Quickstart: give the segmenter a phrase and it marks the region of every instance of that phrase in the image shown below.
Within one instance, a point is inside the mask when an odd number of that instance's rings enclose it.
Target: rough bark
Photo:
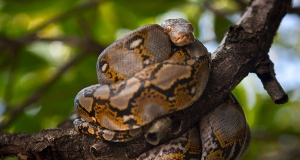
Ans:
[[[185,132],[204,114],[214,109],[231,91],[244,78],[251,72],[256,73],[261,80],[268,93],[275,103],[284,103],[289,99],[276,79],[273,67],[273,64],[269,58],[268,53],[277,30],[283,17],[284,17],[291,5],[291,0],[253,0],[248,6],[238,22],[230,27],[222,42],[217,49],[212,55],[212,69],[210,79],[202,97],[193,105],[187,109],[173,114],[172,116],[182,120],[182,128],[179,134],[170,134],[164,139],[162,143],[176,137]],[[154,147],[146,142],[143,136],[126,143],[116,143],[102,142],[91,136],[84,135],[77,132],[71,128],[63,128],[71,125],[71,119],[64,124],[62,128],[44,130],[37,134],[17,133],[0,133],[0,157],[11,156],[17,156],[21,159],[90,159],[94,158],[99,159],[130,159],[137,156],[147,150]]]

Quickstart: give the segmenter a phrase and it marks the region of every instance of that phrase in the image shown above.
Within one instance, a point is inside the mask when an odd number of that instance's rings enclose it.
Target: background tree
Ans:
[[[198,0],[182,1],[178,0],[168,1],[153,0],[148,2],[130,0],[122,1],[95,0],[35,1],[30,2],[13,0],[7,1],[1,0],[0,5],[0,128],[4,132],[0,133],[0,157],[7,155],[12,156],[17,154],[22,159],[35,157],[46,158],[61,158],[67,155],[69,159],[76,158],[86,158],[92,154],[100,156],[112,156],[105,151],[114,151],[114,156],[134,156],[140,152],[137,148],[147,149],[151,147],[142,143],[142,138],[130,143],[114,145],[114,149],[108,149],[102,146],[99,152],[99,146],[90,147],[97,142],[93,137],[83,135],[73,131],[69,118],[74,111],[73,100],[78,91],[87,86],[97,83],[95,67],[98,55],[104,48],[126,33],[145,24],[156,23],[161,23],[164,19],[182,17],[188,19],[196,28],[195,34],[214,55],[212,78],[208,85],[207,95],[201,98],[197,103],[209,104],[213,106],[235,87],[233,92],[243,107],[252,131],[252,140],[249,150],[244,159],[300,159],[299,134],[300,130],[299,101],[300,76],[296,69],[300,67],[300,49],[299,10],[299,1],[294,0],[294,6],[283,20],[272,45],[272,40],[281,21],[290,5],[289,0],[257,0],[252,2],[240,0],[216,0],[212,1]],[[279,81],[290,98],[288,103],[281,105],[275,104],[272,99],[283,103],[286,99],[283,92],[276,90],[280,85],[273,84],[268,90],[267,84],[263,85],[267,90],[277,92],[267,94],[256,75],[248,72],[255,72],[266,83],[260,71],[264,72],[264,66],[272,67],[267,52],[275,64],[275,70]],[[198,113],[196,117],[206,113],[212,108],[203,108],[203,111],[188,110],[187,113]],[[50,128],[56,128],[61,121],[60,129],[40,130]],[[198,118],[188,119],[186,123],[191,123]],[[225,68],[220,68],[226,60]],[[213,96],[216,102],[208,99]],[[224,34],[226,39],[221,44]],[[283,96],[276,99],[276,94]]]

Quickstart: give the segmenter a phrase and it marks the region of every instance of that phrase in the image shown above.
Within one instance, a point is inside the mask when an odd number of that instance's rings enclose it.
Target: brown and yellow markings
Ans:
[[[94,135],[101,140],[116,142],[123,142],[131,140],[145,132],[151,125],[151,123],[163,116],[187,108],[200,97],[204,90],[210,74],[210,56],[203,44],[193,37],[193,28],[190,23],[182,19],[176,19],[172,25],[173,20],[167,20],[160,26],[155,24],[142,27],[128,34],[105,49],[99,56],[97,63],[97,72],[99,84],[94,85],[87,87],[79,92],[75,99],[75,106],[79,114],[83,118],[74,121],[75,128],[82,133]],[[241,109],[234,110],[236,103],[227,102],[225,106],[219,107],[204,118],[200,120],[199,128],[195,127],[175,141],[161,147],[157,147],[162,151],[153,151],[155,159],[199,159],[200,155],[203,159],[209,158],[216,159],[229,159],[239,156],[240,152],[236,153],[236,147],[242,150],[245,139],[245,132],[247,132],[245,118]],[[229,107],[227,116],[225,111],[220,112],[219,109]],[[235,124],[232,129],[226,122],[230,122]]]
[[[199,63],[208,63],[200,58],[208,59],[208,54],[203,53],[195,50],[195,46],[199,46],[200,41],[192,40],[189,45],[175,49],[171,46],[170,39],[159,25],[147,25],[117,41],[103,51],[98,58],[97,69],[98,78],[100,84],[88,87],[79,92],[75,100],[76,107],[80,114],[86,121],[81,123],[92,123],[88,127],[93,126],[94,129],[99,131],[90,134],[104,135],[111,132],[103,132],[106,128],[116,132],[125,131],[129,132],[130,130],[140,128],[145,125],[149,124],[154,120],[169,113],[186,108],[196,100],[201,94],[204,88],[196,89],[199,86],[206,84],[209,75],[206,74],[202,76],[202,72],[195,72],[195,67]],[[202,81],[197,81],[189,84],[193,79],[195,73],[200,74],[195,77],[207,77]],[[125,138],[121,139],[108,139],[112,141],[127,141]],[[80,126],[79,119],[76,124],[83,129],[87,126]],[[210,68],[202,68],[205,70],[210,70]],[[195,95],[196,90],[200,93]],[[174,54],[170,54],[173,49]],[[118,137],[118,133],[114,138]]]
[[[176,65],[169,64],[165,64],[155,75],[156,78],[153,80],[153,84],[154,84],[158,87],[164,90],[170,89],[172,85],[180,79],[189,78],[191,77],[191,68],[190,66]]]

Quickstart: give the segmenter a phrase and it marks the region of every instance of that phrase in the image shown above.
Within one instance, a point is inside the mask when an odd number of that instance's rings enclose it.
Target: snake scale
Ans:
[[[179,137],[145,152],[138,157],[137,160],[152,160],[156,159],[165,160],[182,160],[184,159],[195,160],[199,159],[204,160],[230,160],[239,159],[243,157],[248,148],[250,141],[250,129],[246,121],[243,111],[241,107],[232,94],[224,102],[217,106],[217,108],[203,117],[199,120],[198,124],[191,128],[184,134]]]
[[[193,32],[194,28],[189,22],[183,19],[170,19],[163,22],[162,25],[153,24],[142,27],[129,33],[106,48],[99,56],[96,69],[99,83],[82,89],[76,96],[74,101],[76,109],[81,118],[74,121],[75,129],[83,133],[95,135],[99,139],[115,142],[123,142],[131,140],[145,132],[156,120],[177,111],[182,110],[190,106],[202,95],[208,80],[210,73],[210,56],[208,52],[201,42],[194,38]],[[198,125],[177,139],[156,148],[143,154],[138,158],[147,159],[193,159],[193,156],[204,159],[217,159],[221,157],[224,159],[234,159],[231,157],[239,157],[244,149],[245,143],[248,139],[249,132],[243,111],[233,98],[231,98],[224,103],[230,109],[222,110],[227,107],[219,107],[211,113],[201,118]],[[225,112],[228,111],[228,115],[224,115]]]

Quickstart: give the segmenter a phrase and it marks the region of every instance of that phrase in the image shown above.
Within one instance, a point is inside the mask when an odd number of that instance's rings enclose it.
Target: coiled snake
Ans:
[[[95,135],[99,139],[115,142],[124,142],[133,139],[146,131],[154,121],[173,112],[184,109],[194,103],[201,95],[204,90],[210,74],[210,56],[201,42],[194,38],[193,33],[193,26],[187,21],[183,19],[171,19],[164,21],[162,25],[153,24],[145,26],[133,31],[111,45],[102,52],[99,57],[97,63],[97,73],[99,83],[85,88],[78,93],[74,101],[76,110],[82,118],[74,120],[74,125],[77,130],[83,133]],[[221,114],[216,115],[217,109],[206,118],[200,121],[200,132],[202,152],[199,147],[197,154],[203,157],[213,156],[213,151],[221,151],[229,146],[233,149],[231,155],[237,157],[246,140],[247,131],[247,126],[243,112],[240,108],[235,105],[227,105],[232,108],[231,116],[238,116],[234,120],[226,121],[222,123],[234,122],[239,129],[228,126],[227,128],[221,127],[223,123],[217,124],[217,128],[209,127],[215,125],[210,123],[221,118],[229,118]],[[169,153],[159,155],[164,160],[164,156],[171,157],[175,155]],[[191,140],[191,136],[182,135],[186,142]],[[226,146],[222,145],[220,139],[226,139]],[[188,132],[194,135],[196,129],[192,129]],[[143,159],[152,157],[140,155]],[[211,138],[212,135],[225,137],[219,137]],[[182,154],[188,157],[188,153]],[[226,134],[222,134],[225,130]],[[206,120],[212,118],[212,120]]]

